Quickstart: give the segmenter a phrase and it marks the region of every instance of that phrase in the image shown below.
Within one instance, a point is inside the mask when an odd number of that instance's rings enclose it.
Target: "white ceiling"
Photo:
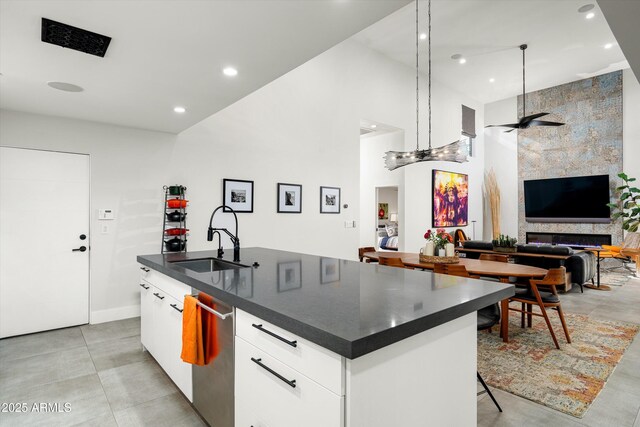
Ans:
[[[415,4],[409,0],[136,0],[122,1],[100,0],[1,0],[0,7],[0,108],[111,123],[126,126],[177,133],[224,108],[361,30],[354,38],[361,43],[411,67],[415,67]],[[521,53],[517,46],[527,42],[527,92],[629,67],[595,0],[432,0],[433,79],[484,103],[510,97],[521,93]],[[40,42],[40,17],[45,17],[113,37],[105,59]],[[67,93],[46,86],[46,81],[64,81],[84,87],[84,93]],[[589,2],[595,3],[595,19],[587,20],[576,9]],[[229,64],[239,68],[239,75],[234,78],[225,77],[220,71]],[[426,31],[426,0],[421,0],[421,31]],[[426,71],[426,42],[421,42],[421,70]],[[449,58],[454,53],[461,53],[468,61],[463,66]],[[182,115],[172,112],[176,105],[186,106],[188,112]],[[612,49],[604,50],[604,43],[615,43]]]
[[[171,1],[143,0],[114,1],[110,0],[1,0],[0,8],[0,108],[89,120],[139,128],[177,133],[233,103],[405,5],[411,0],[175,0]],[[106,56],[102,58],[40,42],[41,17],[50,19],[113,37]],[[46,81],[60,81],[76,84],[86,89],[80,93],[61,92],[47,86]],[[240,71],[234,79],[224,76],[221,70],[230,64]],[[172,111],[177,104],[186,107],[187,113],[179,115]]]
[[[628,64],[595,0],[432,0],[432,47],[433,79],[453,88],[478,101],[486,103],[514,96],[522,92],[522,59],[519,45],[527,42],[527,92],[546,88],[610,71],[628,68]],[[415,2],[357,34],[354,38],[365,45],[409,66],[415,67]],[[425,33],[427,25],[427,0],[420,2],[420,27]],[[587,20],[583,14],[577,12],[578,8],[589,3],[595,4],[593,19]],[[427,72],[427,41],[421,43],[420,70]],[[449,57],[458,52],[468,60],[462,65]],[[606,42],[615,44],[611,49],[603,49]],[[488,81],[494,77],[494,84]]]

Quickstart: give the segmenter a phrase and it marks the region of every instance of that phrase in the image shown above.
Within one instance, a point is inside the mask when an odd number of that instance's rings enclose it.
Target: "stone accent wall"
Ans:
[[[605,174],[610,175],[611,201],[615,201],[615,188],[621,184],[617,175],[623,169],[623,145],[622,70],[526,94],[526,114],[541,112],[552,113],[540,120],[565,122],[563,127],[534,127],[518,132],[518,206],[519,242],[525,242],[526,231],[547,232],[590,233],[611,234],[614,244],[621,242],[623,237],[621,221],[605,224],[529,223],[525,221],[523,180]],[[522,110],[522,96],[518,96],[519,117]]]

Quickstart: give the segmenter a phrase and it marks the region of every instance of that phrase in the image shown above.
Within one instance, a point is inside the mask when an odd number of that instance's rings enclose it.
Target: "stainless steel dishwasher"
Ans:
[[[211,427],[234,427],[234,343],[235,325],[233,309],[234,308],[214,299],[215,304],[217,333],[219,352],[215,359],[208,366],[193,366],[192,372],[193,394],[193,405]]]

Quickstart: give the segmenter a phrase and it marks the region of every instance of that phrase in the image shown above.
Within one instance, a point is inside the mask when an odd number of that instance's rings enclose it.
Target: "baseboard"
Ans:
[[[128,306],[115,308],[111,309],[91,311],[90,324],[96,324],[119,320],[140,316],[140,305],[134,305]]]

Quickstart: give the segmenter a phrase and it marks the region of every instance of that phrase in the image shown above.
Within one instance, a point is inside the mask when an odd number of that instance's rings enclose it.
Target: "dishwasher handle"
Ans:
[[[199,305],[199,306],[217,317],[222,320],[226,320],[229,317],[233,316],[233,310],[227,313],[221,313],[204,304],[203,304],[199,301],[198,300],[198,295],[192,295],[188,294],[184,296],[190,296],[196,299],[196,304]]]

